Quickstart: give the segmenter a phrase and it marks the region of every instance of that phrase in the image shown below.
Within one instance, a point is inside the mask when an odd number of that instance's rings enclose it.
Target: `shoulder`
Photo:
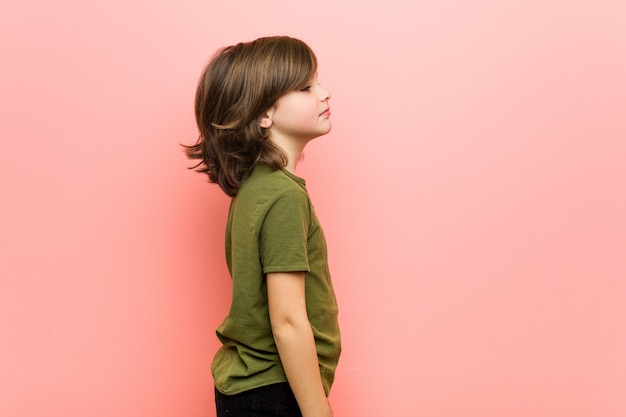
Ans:
[[[268,166],[264,164],[259,164],[248,177],[243,180],[238,194],[237,199],[249,201],[252,200],[258,203],[263,202],[270,202],[286,198],[308,201],[308,194],[306,190],[304,181],[283,170],[273,170]]]

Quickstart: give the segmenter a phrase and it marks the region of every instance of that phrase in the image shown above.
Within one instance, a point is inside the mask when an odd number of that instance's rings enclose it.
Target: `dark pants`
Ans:
[[[215,388],[215,398],[217,413],[217,417],[302,417],[297,403],[288,383],[284,382],[270,385],[250,390],[234,395],[226,395],[221,393]]]

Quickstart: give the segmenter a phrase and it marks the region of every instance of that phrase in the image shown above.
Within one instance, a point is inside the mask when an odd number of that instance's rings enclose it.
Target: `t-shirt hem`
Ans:
[[[234,395],[238,394],[254,389],[274,384],[288,382],[285,377],[280,377],[278,378],[273,378],[261,381],[258,382],[252,385],[247,386],[234,389],[224,389],[216,384],[215,383],[215,388],[221,393],[225,395]]]

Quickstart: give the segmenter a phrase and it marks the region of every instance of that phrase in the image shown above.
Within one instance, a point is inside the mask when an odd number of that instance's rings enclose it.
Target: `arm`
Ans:
[[[328,417],[332,415],[322,384],[314,338],[307,314],[305,296],[305,283],[304,272],[290,272],[286,273],[267,273],[268,300],[271,325],[279,355],[289,383],[304,417]]]

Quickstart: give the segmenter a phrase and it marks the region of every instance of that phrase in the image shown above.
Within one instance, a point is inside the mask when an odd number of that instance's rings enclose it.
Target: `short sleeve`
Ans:
[[[291,272],[300,271],[309,272],[310,268],[308,259],[307,248],[308,231],[310,222],[310,205],[306,194],[298,190],[290,190],[281,194],[268,209],[264,218],[259,235],[259,249],[262,266],[264,273],[277,272]]]

